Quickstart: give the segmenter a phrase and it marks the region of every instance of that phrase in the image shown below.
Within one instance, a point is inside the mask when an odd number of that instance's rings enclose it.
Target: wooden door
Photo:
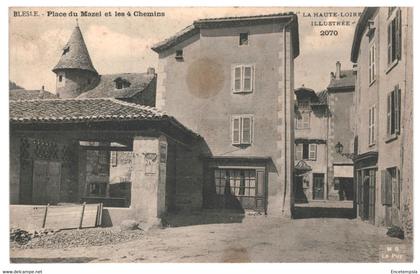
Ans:
[[[316,200],[323,200],[324,198],[324,186],[325,188],[324,174],[313,174],[313,199]]]
[[[35,204],[44,204],[51,203],[53,204],[59,201],[59,189],[61,178],[61,163],[57,162],[53,162],[40,160],[35,160],[33,166],[33,177],[32,202]]]
[[[33,164],[32,160],[26,159],[22,159],[21,161],[20,174],[19,196],[19,203],[22,204],[31,204],[32,202],[33,182],[32,184],[33,170]]]

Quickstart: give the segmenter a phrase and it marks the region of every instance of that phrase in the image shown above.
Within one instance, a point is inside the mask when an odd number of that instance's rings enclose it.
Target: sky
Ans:
[[[351,69],[350,54],[354,31],[358,18],[354,13],[361,12],[363,8],[330,8],[326,7],[320,8],[282,8],[276,7],[246,8],[134,8],[102,8],[13,8],[9,10],[9,56],[10,80],[27,89],[40,89],[43,85],[47,91],[55,92],[55,75],[51,70],[58,62],[64,46],[68,40],[76,24],[76,17],[47,16],[48,11],[60,12],[81,11],[102,12],[102,17],[78,17],[78,21],[93,63],[97,71],[101,74],[105,74],[129,72],[145,72],[148,67],[157,67],[159,55],[150,49],[154,44],[171,36],[197,19],[215,17],[266,14],[292,11],[298,15],[299,25],[300,54],[295,60],[295,88],[304,85],[317,91],[325,89],[330,79],[330,72],[335,71],[336,61],[340,61],[343,69]],[[166,13],[164,17],[104,17],[106,11],[132,12],[138,11],[145,12],[157,11]],[[37,17],[19,16],[14,16],[14,11],[36,11],[42,15]],[[348,21],[350,26],[312,26],[312,24],[323,24],[336,21]],[[321,36],[320,32],[326,30],[337,31],[337,35],[327,35]]]

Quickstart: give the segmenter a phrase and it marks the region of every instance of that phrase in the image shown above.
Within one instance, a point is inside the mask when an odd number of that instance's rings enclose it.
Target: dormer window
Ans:
[[[132,84],[129,81],[120,77],[119,77],[114,80],[116,89],[121,89],[129,87]]]
[[[240,33],[239,38],[239,45],[248,45],[248,33]]]
[[[182,49],[180,50],[176,50],[175,59],[179,60],[183,60],[183,51]]]
[[[64,55],[68,53],[70,49],[70,46],[67,46],[63,48],[63,52],[62,55]]]

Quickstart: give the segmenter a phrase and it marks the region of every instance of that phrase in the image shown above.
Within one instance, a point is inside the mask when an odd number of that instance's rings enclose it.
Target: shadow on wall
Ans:
[[[294,219],[320,218],[343,218],[352,219],[356,218],[353,208],[337,208],[315,207],[303,207],[295,206],[293,210],[292,217]]]
[[[237,223],[241,223],[245,216],[243,210],[226,210],[223,209],[219,210],[204,210],[197,212],[187,212],[168,214],[162,218],[162,223],[163,227],[176,227],[196,225],[215,224]]]

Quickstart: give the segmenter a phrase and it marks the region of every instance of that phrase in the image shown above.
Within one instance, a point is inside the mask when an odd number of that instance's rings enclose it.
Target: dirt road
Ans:
[[[98,247],[59,249],[34,249],[30,250],[16,249],[11,249],[11,257],[14,262],[182,262],[378,262],[380,258],[380,249],[385,245],[399,245],[405,248],[411,248],[407,241],[387,237],[385,228],[379,228],[358,220],[325,218],[292,220],[278,217],[260,216],[247,216],[239,222],[216,224],[204,224],[148,230],[142,239],[124,243]]]

